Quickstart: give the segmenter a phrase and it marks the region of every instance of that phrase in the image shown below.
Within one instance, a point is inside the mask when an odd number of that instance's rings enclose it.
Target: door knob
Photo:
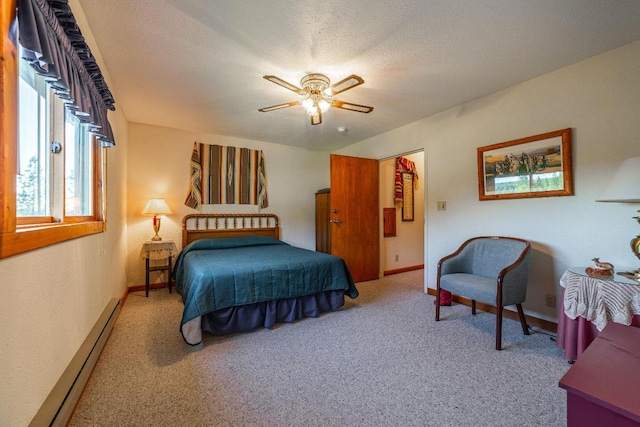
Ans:
[[[338,219],[330,219],[329,222],[332,223],[340,223],[340,220]]]

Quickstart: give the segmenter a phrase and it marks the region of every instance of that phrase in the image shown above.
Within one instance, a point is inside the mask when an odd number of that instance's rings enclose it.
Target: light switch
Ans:
[[[446,201],[438,201],[437,204],[437,210],[440,211],[445,211],[446,209]]]

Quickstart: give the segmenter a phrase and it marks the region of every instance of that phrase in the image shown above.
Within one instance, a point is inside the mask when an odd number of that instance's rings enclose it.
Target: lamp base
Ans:
[[[640,235],[639,235],[630,241],[630,246],[632,251],[636,256],[639,260],[640,258]]]
[[[161,224],[161,218],[156,216],[154,216],[153,224],[153,228],[155,233],[155,236],[150,240],[155,241],[161,241],[162,239],[158,234]]]
[[[632,251],[639,260],[640,258],[640,234],[630,241],[630,246]],[[635,269],[637,270],[626,272],[618,272],[617,274],[622,275],[620,276],[626,277],[632,280],[640,282],[640,269]],[[640,225],[640,216],[635,216],[637,217],[633,217]],[[638,212],[640,213],[640,209]]]

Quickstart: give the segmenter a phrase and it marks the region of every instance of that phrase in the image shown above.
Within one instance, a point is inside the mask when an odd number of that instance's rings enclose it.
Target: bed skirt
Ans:
[[[280,323],[291,323],[306,317],[318,317],[323,313],[336,310],[344,305],[345,290],[332,290],[306,296],[257,303],[221,309],[190,321],[181,326],[182,337],[189,345],[199,345],[202,341],[202,331],[215,335],[225,335],[254,330],[260,328],[270,328]]]

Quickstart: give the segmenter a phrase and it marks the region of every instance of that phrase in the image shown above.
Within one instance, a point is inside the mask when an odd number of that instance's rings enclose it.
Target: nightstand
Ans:
[[[175,244],[172,240],[164,240],[162,241],[145,241],[141,249],[140,258],[145,259],[145,296],[148,297],[150,286],[149,280],[150,272],[157,271],[167,273],[167,282],[170,294],[172,291],[172,265],[173,257],[178,254],[178,251]],[[150,265],[150,260],[166,260],[168,261],[166,263],[155,265]]]
[[[630,327],[618,323],[610,322],[595,339],[582,355],[559,381],[559,386],[567,391],[567,426],[638,426],[640,422],[640,408],[638,404],[637,390],[640,379],[640,372],[638,368],[638,354],[640,354],[640,328]]]

